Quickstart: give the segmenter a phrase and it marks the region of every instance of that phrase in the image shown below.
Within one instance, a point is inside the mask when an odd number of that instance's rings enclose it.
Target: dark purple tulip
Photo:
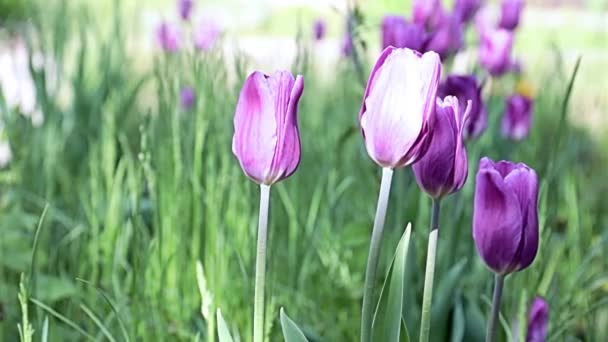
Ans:
[[[194,104],[196,99],[196,95],[194,90],[192,87],[186,86],[181,89],[180,94],[180,103],[182,107],[182,108],[187,109],[185,110],[191,109]]]
[[[178,0],[178,9],[180,17],[184,20],[189,20],[191,15],[194,3],[194,0]]]
[[[479,254],[488,267],[496,273],[503,275],[524,269],[532,263],[536,255],[539,241],[537,197],[538,199],[538,182],[536,172],[523,163],[514,163],[507,161],[495,162],[484,156],[480,161],[476,181],[474,200],[473,221],[473,237]]]
[[[454,4],[453,10],[458,16],[462,22],[469,22],[474,17],[481,5],[481,0],[456,0]]]
[[[388,15],[383,18],[382,25],[382,48],[384,49],[389,46],[401,48],[407,48],[419,51],[422,49],[426,34],[423,26],[413,23],[408,23],[404,17],[396,15]]]
[[[323,39],[325,37],[326,33],[326,22],[322,19],[318,19],[314,22],[313,27],[313,35],[315,40],[319,41]]]
[[[158,43],[163,50],[167,52],[177,52],[180,47],[180,36],[179,29],[175,26],[167,22],[163,21],[158,27],[156,33]]]
[[[479,61],[482,67],[488,71],[493,76],[500,76],[509,71],[512,65],[511,57],[511,53],[513,42],[513,33],[504,29],[487,28],[485,31],[481,32],[479,50]]]
[[[468,173],[468,166],[466,150],[463,141],[463,129],[471,108],[471,101],[468,102],[466,108],[461,109],[457,98],[449,95],[443,101],[438,97],[435,108],[435,125],[432,131],[432,143],[424,156],[412,166],[418,185],[433,198],[437,199],[460,190],[466,181]]]
[[[549,317],[549,307],[547,302],[541,297],[536,297],[533,302],[529,315],[528,328],[527,333],[526,342],[545,342],[547,334]]]
[[[502,120],[502,133],[504,137],[517,141],[521,140],[527,136],[531,127],[533,103],[531,99],[525,96],[519,94],[515,94],[508,97],[505,102],[505,108]]]
[[[487,112],[481,96],[481,87],[474,76],[470,75],[452,76],[448,76],[446,80],[440,83],[437,94],[442,98],[449,95],[458,97],[460,108],[462,109],[466,108],[467,101],[471,99],[471,108],[469,118],[465,123],[464,132],[465,139],[473,138],[482,134],[485,130],[487,126]]]
[[[460,49],[463,45],[463,29],[461,21],[457,15],[443,15],[439,21],[435,29],[431,33],[425,43],[423,51],[434,51],[438,53],[443,60]]]
[[[514,30],[518,25],[520,20],[520,16],[523,9],[524,4],[524,0],[503,0],[501,6],[501,11],[500,16],[499,27],[508,30]]]

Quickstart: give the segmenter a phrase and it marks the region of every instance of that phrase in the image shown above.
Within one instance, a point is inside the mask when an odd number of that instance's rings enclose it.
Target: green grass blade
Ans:
[[[30,298],[30,301],[41,308],[46,311],[59,320],[67,325],[72,328],[83,336],[90,340],[94,341],[95,339],[94,337],[85,331],[73,321],[61,314],[56,311],[52,308],[41,302],[33,298]]]
[[[232,342],[234,341],[231,335],[227,325],[221,313],[221,309],[217,309],[217,325],[219,340],[219,342]]]
[[[280,317],[283,334],[285,342],[308,342],[308,340],[298,327],[285,313],[284,308],[280,308]]]
[[[95,324],[100,330],[105,337],[110,341],[112,342],[116,342],[116,341],[105,325],[104,325],[94,312],[85,305],[81,303],[80,307],[85,313]]]

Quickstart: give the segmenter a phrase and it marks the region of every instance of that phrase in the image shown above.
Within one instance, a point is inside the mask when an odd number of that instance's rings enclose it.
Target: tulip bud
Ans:
[[[180,93],[180,103],[182,107],[182,108],[187,109],[185,110],[191,109],[195,102],[196,98],[195,92],[193,88],[188,86],[184,87],[183,87]]]
[[[533,302],[529,315],[528,328],[527,333],[526,342],[545,342],[547,337],[549,308],[548,303],[541,297],[536,297]]]
[[[173,53],[178,51],[180,47],[180,34],[179,29],[175,26],[167,22],[161,22],[156,31],[157,40],[159,45],[165,52],[169,52]]]
[[[440,83],[437,94],[439,97],[443,98],[449,95],[456,96],[459,101],[460,108],[463,109],[467,107],[467,101],[471,100],[470,114],[464,125],[464,135],[465,139],[477,137],[485,131],[487,124],[487,112],[481,96],[481,87],[474,76],[470,75],[465,75],[461,76],[451,75],[444,82]]]
[[[454,11],[458,16],[462,22],[469,22],[475,15],[481,5],[481,0],[456,0],[454,4]]]
[[[180,16],[183,20],[189,20],[191,15],[194,3],[194,1],[192,0],[178,0],[178,9]]]
[[[196,28],[193,34],[194,46],[199,50],[204,51],[208,51],[212,49],[215,43],[218,39],[221,33],[220,29],[216,22],[210,19],[208,19],[201,22]]]
[[[297,120],[298,103],[303,91],[303,78],[300,74],[294,79],[291,73],[285,71],[277,72],[271,76],[255,71],[247,78],[240,93],[234,117],[234,132],[232,149],[246,175],[254,181],[260,184],[270,185],[290,176],[296,169],[300,160],[300,144]]]
[[[441,17],[436,27],[429,36],[424,46],[423,51],[435,51],[440,55],[442,60],[446,58],[450,55],[458,51],[463,45],[463,29],[461,21],[457,15],[446,15]]]
[[[314,39],[318,41],[322,40],[325,36],[326,32],[326,25],[325,21],[321,19],[318,19],[314,22],[313,27],[313,33]]]
[[[395,15],[388,15],[384,17],[382,24],[382,41],[383,49],[389,46],[397,47],[401,48],[405,47],[410,49],[419,51],[422,49],[426,34],[423,26],[413,23],[408,23],[404,17]]]
[[[507,30],[488,28],[481,33],[479,51],[479,59],[481,66],[485,68],[492,76],[499,76],[510,70],[511,60],[510,56],[513,42],[513,33]]]
[[[422,54],[406,48],[387,47],[377,61],[368,80],[361,109],[359,115],[359,120],[366,148],[370,157],[378,164],[383,167],[394,168],[410,165],[422,157],[428,148],[434,121],[434,111],[437,88],[441,71],[441,63],[438,55],[433,52]]]
[[[418,185],[433,198],[437,199],[460,190],[466,181],[468,172],[467,156],[463,140],[463,128],[471,108],[471,101],[468,101],[466,108],[461,110],[457,98],[449,95],[443,101],[438,97],[435,108],[435,123],[432,133],[432,143],[424,156],[412,166]]]
[[[507,138],[518,141],[523,139],[528,135],[532,121],[532,110],[533,104],[531,99],[522,95],[517,94],[509,96],[506,100],[504,113],[502,120],[502,135]]]
[[[500,28],[512,31],[518,26],[520,20],[520,16],[523,9],[524,4],[524,0],[503,0],[501,4],[501,9],[499,25]]]
[[[431,29],[433,29],[436,25],[444,13],[440,0],[414,0],[412,6],[413,4],[413,22]]]
[[[473,237],[479,254],[489,268],[498,274],[506,274],[524,269],[532,263],[537,253],[539,239],[537,198],[538,194],[538,184],[536,172],[523,163],[516,164],[508,161],[495,162],[485,157],[480,160],[476,181],[473,216]]]

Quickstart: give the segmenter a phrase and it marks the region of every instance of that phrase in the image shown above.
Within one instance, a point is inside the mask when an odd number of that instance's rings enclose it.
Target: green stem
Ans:
[[[504,275],[496,274],[495,276],[495,280],[493,297],[491,313],[490,319],[487,327],[486,342],[493,342],[495,338],[496,331],[496,327],[500,310],[500,305],[502,294],[503,287],[504,283]]]
[[[384,168],[383,170],[381,183],[372,233],[366,269],[361,323],[361,342],[371,342],[371,332],[373,317],[373,308],[374,286],[383,233],[384,224],[390,191],[393,170],[389,168]]]
[[[264,338],[264,307],[265,303],[264,294],[265,283],[266,263],[267,237],[267,231],[270,185],[260,184],[260,202],[256,260],[255,288],[254,303],[254,323],[253,342],[263,342]]]
[[[426,342],[429,340],[430,330],[431,308],[433,288],[435,265],[439,227],[440,199],[432,199],[432,211],[428,244],[425,278],[422,307],[419,342]]]

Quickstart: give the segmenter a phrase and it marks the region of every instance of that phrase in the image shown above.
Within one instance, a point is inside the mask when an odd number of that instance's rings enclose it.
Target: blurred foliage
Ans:
[[[18,21],[26,18],[32,5],[30,0],[0,0],[0,26],[4,23],[10,21]]]

